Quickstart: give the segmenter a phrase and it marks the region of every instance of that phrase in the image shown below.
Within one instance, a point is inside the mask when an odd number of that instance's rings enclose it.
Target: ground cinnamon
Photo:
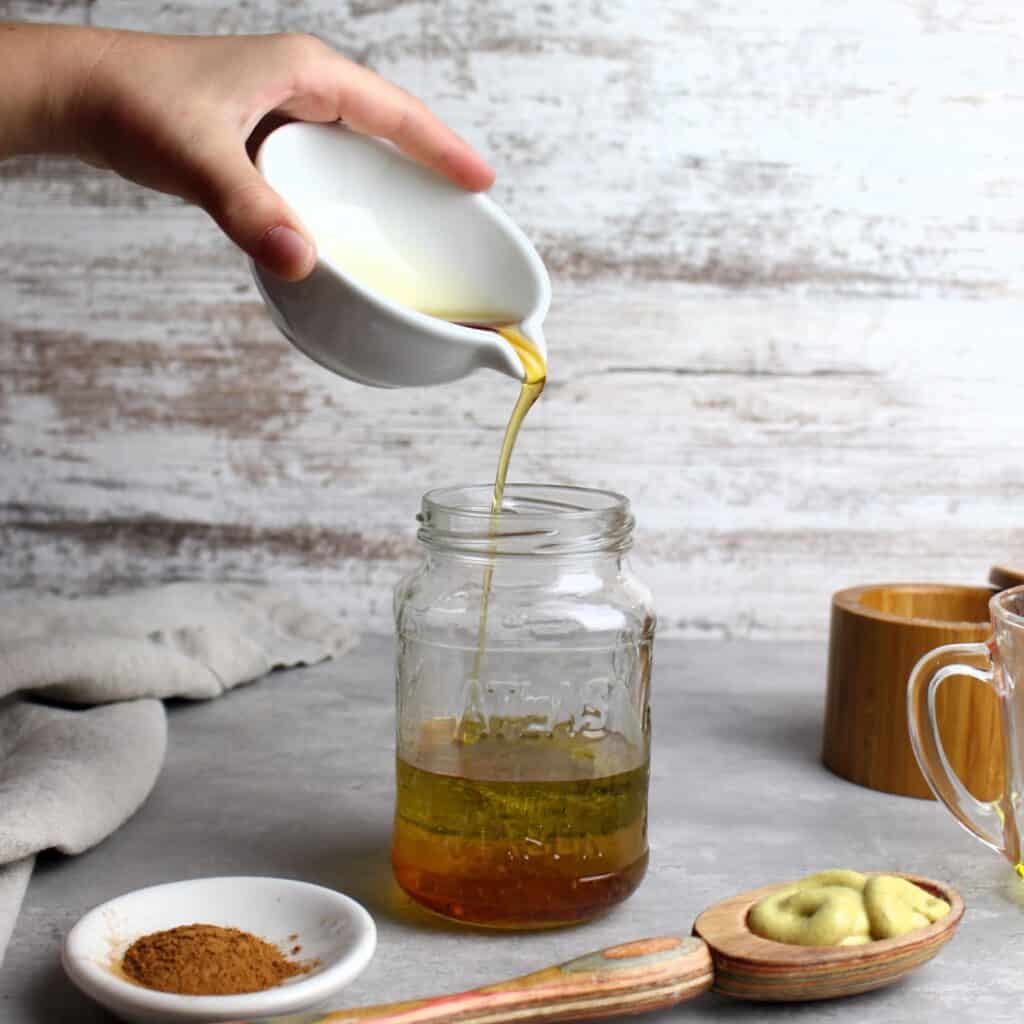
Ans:
[[[288,960],[276,946],[252,934],[233,928],[195,923],[145,935],[135,941],[124,954],[122,968],[128,977],[145,987],[171,993],[193,995],[227,995],[261,991],[272,987],[291,977],[308,972],[316,963],[298,963]]]

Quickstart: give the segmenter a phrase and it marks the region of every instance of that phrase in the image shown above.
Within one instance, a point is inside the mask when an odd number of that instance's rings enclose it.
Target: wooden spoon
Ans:
[[[709,945],[714,964],[714,991],[745,1000],[777,1002],[818,1000],[853,995],[888,985],[934,957],[955,931],[964,913],[964,903],[954,888],[916,875],[901,875],[916,885],[950,904],[950,912],[939,921],[898,938],[875,941],[860,946],[806,947],[773,942],[751,933],[746,920],[752,905],[783,886],[771,885],[727,899],[704,911],[695,921],[694,932]]]
[[[772,885],[743,893],[712,906],[696,919],[693,937],[663,936],[606,948],[563,964],[496,984],[460,993],[384,1005],[265,1020],[261,1024],[344,1024],[369,1021],[378,1024],[501,1024],[508,1022],[584,1020],[669,1008],[694,998],[709,990],[746,1000],[777,1002],[827,999],[862,993],[894,982],[933,957],[952,936],[964,913],[964,902],[952,887],[913,875],[902,876],[950,904],[950,913],[936,923],[898,938],[847,947],[804,947],[769,941],[753,934],[747,926],[747,916],[753,904],[789,883]]]

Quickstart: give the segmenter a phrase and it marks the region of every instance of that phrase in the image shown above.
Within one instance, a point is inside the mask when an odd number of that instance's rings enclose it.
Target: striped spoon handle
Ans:
[[[663,1009],[693,998],[712,988],[713,971],[709,947],[699,938],[667,936],[636,941],[604,949],[568,962],[504,982],[460,993],[370,1007],[273,1018],[260,1024],[451,1024],[505,1024],[509,1022],[586,1020]]]

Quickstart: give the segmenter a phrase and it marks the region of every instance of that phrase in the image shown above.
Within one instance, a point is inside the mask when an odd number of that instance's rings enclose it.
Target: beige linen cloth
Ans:
[[[356,639],[349,630],[272,589],[260,586],[179,583],[107,597],[71,599],[10,594],[0,596],[0,964],[20,908],[37,852],[51,848],[74,855],[100,842],[140,808],[158,777],[166,746],[166,722],[161,698],[210,699],[277,668],[319,662],[348,650]],[[56,701],[76,707],[54,707],[40,701]]]

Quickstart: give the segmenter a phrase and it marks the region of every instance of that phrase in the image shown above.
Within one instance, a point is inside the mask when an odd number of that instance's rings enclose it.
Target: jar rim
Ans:
[[[565,516],[586,516],[619,508],[628,509],[629,499],[615,491],[569,485],[510,483],[505,487],[503,507],[498,516],[512,510],[521,515],[520,503],[532,503],[544,507],[536,509],[538,514]],[[491,506],[494,484],[458,485],[434,488],[425,493],[422,500],[425,508],[429,504],[434,508],[466,515],[478,515],[489,520],[492,515]],[[467,506],[465,501],[456,501],[453,496],[473,494],[480,503]],[[581,503],[575,506],[564,499],[559,501],[553,497],[557,494],[576,497]],[[588,499],[591,504],[581,504]]]
[[[434,488],[423,495],[418,538],[428,548],[489,557],[507,555],[567,555],[626,551],[631,546],[634,521],[628,498],[615,491],[566,485],[511,483],[506,486],[502,509],[492,514],[493,484],[478,484]]]

